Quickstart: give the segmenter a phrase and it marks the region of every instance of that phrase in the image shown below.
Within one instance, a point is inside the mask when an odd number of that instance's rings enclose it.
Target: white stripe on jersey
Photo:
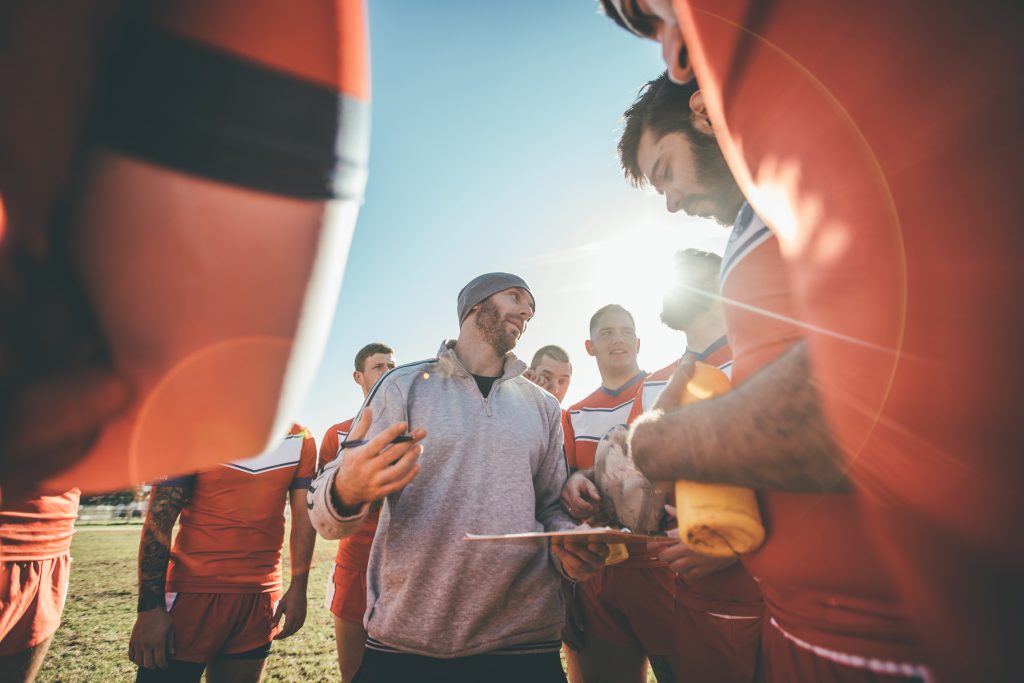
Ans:
[[[745,203],[741,208],[738,214],[729,238],[723,258],[719,276],[720,288],[722,287],[735,265],[758,246],[772,238],[772,233],[761,218],[757,216],[750,205]]]
[[[256,474],[275,469],[297,465],[300,459],[301,451],[305,434],[294,434],[287,437],[276,446],[256,456],[223,464],[227,467],[252,474]]]
[[[612,408],[586,408],[570,411],[570,419],[575,435],[576,440],[593,441],[598,441],[612,428],[621,424],[627,424],[629,415],[632,409],[633,399]]]
[[[651,410],[670,380],[654,380],[645,382],[642,388],[642,407],[645,412]],[[731,371],[733,362],[731,359],[717,367],[731,380]]]

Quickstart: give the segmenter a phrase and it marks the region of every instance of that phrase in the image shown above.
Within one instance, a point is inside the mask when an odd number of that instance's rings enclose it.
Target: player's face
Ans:
[[[380,377],[396,367],[396,362],[393,354],[387,353],[375,353],[366,358],[363,371],[355,373],[357,382],[363,388],[364,394],[367,394]]]
[[[725,226],[731,225],[745,200],[717,145],[713,144],[696,149],[687,136],[679,132],[670,132],[659,139],[647,128],[641,136],[637,149],[637,160],[647,182],[660,194],[665,196],[667,211],[672,212],[683,211],[689,215],[710,218]]]
[[[669,78],[676,83],[687,83],[695,77],[688,58],[685,42],[671,0],[621,0],[620,5],[627,21],[646,37],[660,43]]]
[[[548,356],[544,356],[533,370],[544,382],[544,386],[550,388],[560,403],[563,401],[571,383],[571,363],[558,361]]]
[[[520,288],[509,288],[493,295],[480,304],[476,316],[476,324],[484,340],[490,344],[500,356],[513,349],[526,330],[527,325],[534,313],[534,301],[529,292]]]
[[[608,371],[622,371],[635,367],[639,348],[639,343],[634,324],[628,315],[613,311],[605,314],[599,319],[587,345],[588,353],[596,358],[599,368]]]

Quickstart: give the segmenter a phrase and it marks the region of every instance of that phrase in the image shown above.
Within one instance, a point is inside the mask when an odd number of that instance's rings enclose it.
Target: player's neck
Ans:
[[[711,345],[725,335],[726,331],[724,324],[720,316],[708,311],[698,316],[686,330],[686,349],[700,354]]]
[[[614,369],[607,370],[599,368],[603,386],[612,391],[616,391],[636,376],[640,371],[638,364],[634,363],[633,367],[622,370]]]

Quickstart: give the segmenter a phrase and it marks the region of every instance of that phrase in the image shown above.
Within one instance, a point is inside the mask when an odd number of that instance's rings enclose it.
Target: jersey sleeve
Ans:
[[[331,462],[336,458],[338,451],[338,431],[336,426],[331,426],[324,435],[320,445],[317,469],[320,471],[326,464]]]
[[[564,447],[565,457],[570,473],[578,470],[576,455],[575,433],[572,424],[570,415],[570,411],[566,410],[562,412],[561,418],[564,437]]]
[[[317,462],[317,450],[315,440],[309,430],[305,428],[304,433],[305,433],[301,447],[299,464],[294,478],[290,487],[291,489],[308,488],[316,472]]]

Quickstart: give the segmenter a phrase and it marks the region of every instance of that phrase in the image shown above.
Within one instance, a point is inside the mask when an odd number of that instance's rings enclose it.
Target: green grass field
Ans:
[[[135,668],[128,658],[128,642],[135,617],[137,556],[141,524],[116,523],[109,525],[88,524],[78,526],[72,545],[73,560],[69,594],[61,626],[57,632],[37,681],[44,683],[117,682],[134,680]],[[332,616],[323,606],[324,590],[336,549],[336,543],[318,539],[309,587],[307,617],[304,627],[294,636],[274,644],[262,681],[304,683],[339,680],[336,662]],[[284,563],[286,576],[288,565],[286,542]],[[655,683],[654,675],[648,674],[648,683]]]
[[[72,546],[73,560],[69,594],[62,624],[55,636],[42,670],[37,680],[41,683],[116,682],[134,680],[135,668],[128,658],[128,642],[135,617],[137,553],[141,525],[118,524],[109,526],[89,525],[78,527]],[[304,627],[292,637],[274,644],[263,680],[269,682],[302,682],[338,680],[332,620],[331,614],[322,606],[328,571],[332,565],[336,544],[320,539],[317,544],[314,567],[310,578],[307,617]],[[286,543],[284,567],[288,567]]]

